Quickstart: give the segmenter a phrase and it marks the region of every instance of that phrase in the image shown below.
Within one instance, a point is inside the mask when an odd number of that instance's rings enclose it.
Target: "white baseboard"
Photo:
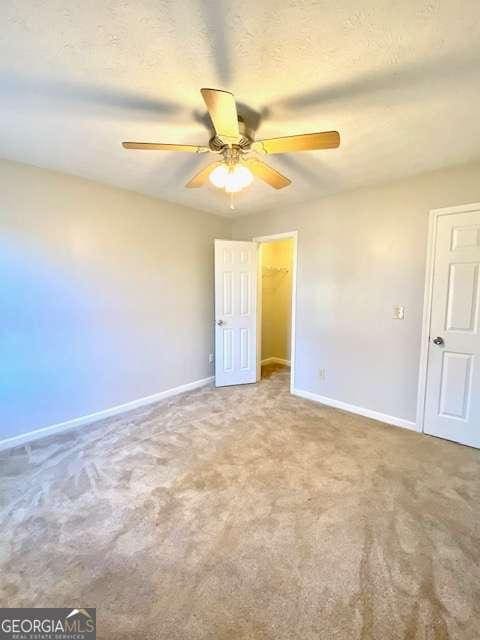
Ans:
[[[335,408],[351,413],[357,414],[369,418],[392,425],[416,431],[418,430],[416,423],[400,418],[355,405],[350,404],[311,392],[299,389],[294,389],[293,394]]]
[[[93,423],[106,418],[130,411],[139,407],[155,403],[161,400],[192,390],[208,385],[215,378],[211,377],[206,378],[182,385],[145,397],[119,405],[91,414],[59,423],[5,439],[0,441],[0,451],[22,445],[44,437],[59,433],[77,427]]]
[[[274,363],[283,365],[288,366],[292,363],[288,360],[276,357],[270,357],[261,361],[261,365],[273,364]]]

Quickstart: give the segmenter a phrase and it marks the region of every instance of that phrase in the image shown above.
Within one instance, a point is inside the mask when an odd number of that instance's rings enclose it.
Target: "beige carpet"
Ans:
[[[97,606],[98,637],[104,639],[226,640],[235,639],[269,640],[444,639],[478,640],[480,633],[480,452],[450,443],[333,410],[288,394],[288,371],[273,371],[260,384],[216,390],[204,388],[135,412],[0,455],[1,522],[1,606]]]

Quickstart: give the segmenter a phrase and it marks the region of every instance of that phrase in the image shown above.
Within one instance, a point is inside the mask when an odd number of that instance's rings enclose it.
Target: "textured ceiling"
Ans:
[[[67,172],[221,214],[229,215],[227,196],[211,187],[190,191],[183,186],[190,176],[213,157],[122,150],[121,140],[136,140],[204,144],[208,138],[200,87],[207,86],[231,90],[237,98],[240,113],[259,115],[257,138],[335,129],[343,136],[340,149],[268,157],[270,163],[294,180],[292,185],[279,192],[257,182],[239,197],[236,216],[428,170],[480,158],[480,5],[477,0],[365,0],[361,1],[249,0],[224,1],[218,0],[1,0],[0,11],[0,157]]]

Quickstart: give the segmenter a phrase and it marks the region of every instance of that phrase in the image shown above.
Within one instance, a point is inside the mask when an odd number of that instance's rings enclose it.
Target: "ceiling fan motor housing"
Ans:
[[[249,128],[242,117],[238,115],[238,122],[239,126],[240,138],[237,143],[233,144],[231,148],[236,148],[241,152],[245,152],[249,151],[254,139],[253,131]],[[210,140],[209,145],[212,151],[217,152],[223,152],[224,150],[229,148],[215,133]]]

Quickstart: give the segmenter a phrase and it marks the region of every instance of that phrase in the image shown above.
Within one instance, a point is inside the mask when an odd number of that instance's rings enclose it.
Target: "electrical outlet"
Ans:
[[[326,370],[325,368],[321,368],[320,370],[319,368],[319,379],[322,380],[326,380]]]
[[[213,363],[214,359],[214,355],[215,354],[211,353],[209,355],[209,363]]]

